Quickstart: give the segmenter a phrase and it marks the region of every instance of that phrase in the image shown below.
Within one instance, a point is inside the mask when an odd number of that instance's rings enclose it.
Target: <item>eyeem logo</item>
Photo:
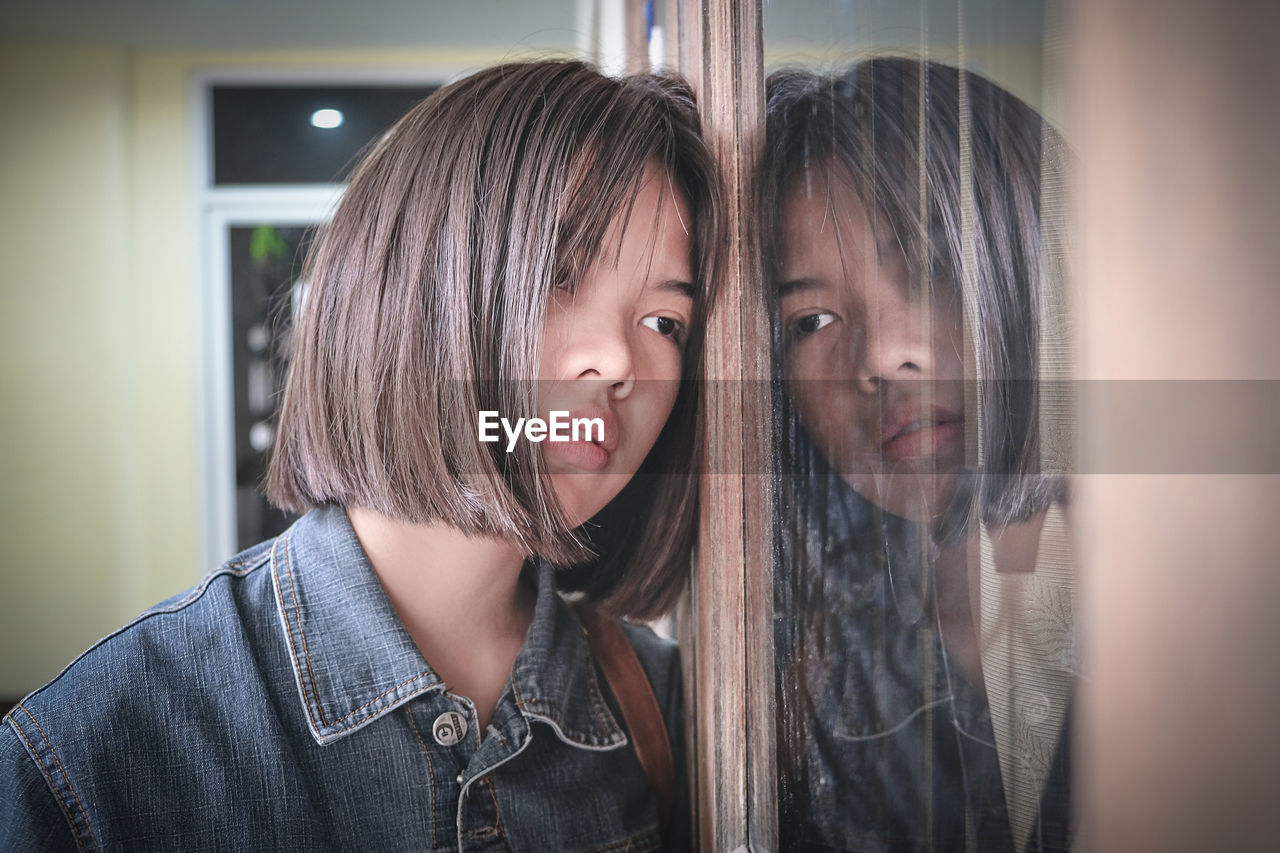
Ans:
[[[516,442],[522,433],[527,440],[537,443],[547,440],[554,442],[585,441],[604,441],[604,418],[569,418],[569,411],[550,411],[550,422],[539,418],[518,418],[514,425],[496,411],[483,410],[478,412],[478,437],[480,442],[490,443],[500,441],[502,436],[497,432],[499,425],[508,440],[506,452],[513,452]]]

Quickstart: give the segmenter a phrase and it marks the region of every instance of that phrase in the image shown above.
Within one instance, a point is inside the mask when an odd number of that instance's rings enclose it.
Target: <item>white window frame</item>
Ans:
[[[218,85],[307,85],[326,86],[393,85],[444,85],[465,75],[465,70],[455,67],[426,67],[411,69],[225,69],[194,72],[189,81],[190,126],[192,130],[192,182],[197,232],[194,276],[197,314],[193,334],[197,380],[197,485],[199,493],[199,573],[219,564],[238,551],[236,493],[233,378],[231,347],[229,229],[234,226],[267,224],[294,225],[320,224],[329,218],[345,189],[342,184],[213,185],[212,90]]]

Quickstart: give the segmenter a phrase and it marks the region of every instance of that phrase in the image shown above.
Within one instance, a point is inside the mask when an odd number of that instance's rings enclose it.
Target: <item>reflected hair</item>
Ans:
[[[1060,173],[1061,140],[1037,112],[1009,92],[978,75],[935,62],[879,56],[828,76],[798,69],[775,72],[767,81],[767,145],[759,191],[767,276],[778,282],[782,205],[797,181],[849,180],[871,214],[874,229],[890,228],[893,241],[903,250],[912,284],[949,299],[962,296],[978,373],[982,460],[976,483],[961,483],[951,520],[963,515],[975,492],[983,519],[992,525],[1024,520],[1066,496],[1063,478],[1041,474],[1040,395],[1043,300],[1050,289],[1060,287],[1042,232],[1042,174]],[[971,219],[965,221],[963,174],[966,167],[971,195]]]
[[[572,530],[555,495],[537,444],[521,441],[509,455],[501,444],[477,441],[478,411],[497,410],[508,416],[537,416],[536,382],[547,301],[556,290],[572,292],[601,253],[611,221],[629,215],[647,164],[656,162],[689,203],[695,307],[682,365],[685,378],[701,367],[703,319],[712,300],[713,256],[722,219],[719,187],[689,87],[677,78],[655,75],[610,78],[581,62],[543,61],[492,67],[445,87],[414,107],[377,141],[355,171],[340,204],[306,261],[303,277],[308,289],[297,324],[274,450],[263,487],[272,504],[295,513],[328,503],[361,507],[410,523],[442,522],[470,534],[510,539],[526,553],[578,571],[561,575],[563,588],[580,590],[619,616],[655,617],[669,608],[681,589],[696,531],[696,490],[692,481],[702,443],[697,383],[685,381],[662,435],[642,467],[664,475],[637,477],[591,523]]]

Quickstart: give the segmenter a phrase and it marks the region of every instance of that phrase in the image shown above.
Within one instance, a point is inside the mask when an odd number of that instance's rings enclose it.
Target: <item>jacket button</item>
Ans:
[[[467,731],[467,723],[465,717],[456,711],[448,711],[438,715],[433,724],[433,736],[436,742],[443,746],[451,746],[457,744],[465,735]]]

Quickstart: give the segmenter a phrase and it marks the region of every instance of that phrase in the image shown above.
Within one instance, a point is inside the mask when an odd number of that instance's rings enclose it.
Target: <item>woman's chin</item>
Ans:
[[[846,482],[868,500],[885,511],[908,520],[935,525],[941,521],[949,508],[956,489],[957,477],[955,472],[940,473],[935,472],[922,474],[899,473],[878,475],[869,477],[847,477]]]
[[[551,480],[571,530],[589,521],[620,493],[630,479],[630,475],[615,473],[590,474],[581,472],[564,471],[551,474]]]

